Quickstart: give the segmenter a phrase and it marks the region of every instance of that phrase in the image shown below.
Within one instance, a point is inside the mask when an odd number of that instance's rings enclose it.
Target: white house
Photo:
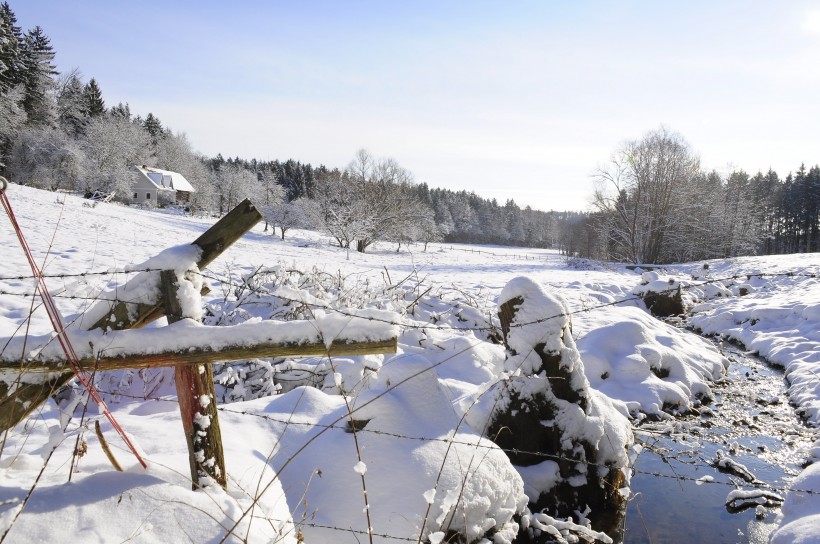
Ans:
[[[185,177],[176,172],[149,167],[145,165],[134,165],[139,173],[138,178],[133,187],[133,203],[147,203],[160,204],[189,202],[191,194],[196,190]]]

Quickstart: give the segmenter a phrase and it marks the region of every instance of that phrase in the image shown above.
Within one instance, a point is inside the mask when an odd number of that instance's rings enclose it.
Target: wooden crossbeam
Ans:
[[[263,358],[325,356],[352,356],[370,354],[389,354],[397,352],[397,339],[395,337],[374,341],[348,341],[344,339],[333,340],[329,348],[324,342],[316,341],[303,343],[289,342],[267,342],[249,346],[240,344],[224,346],[214,349],[207,347],[194,347],[183,350],[155,354],[125,353],[112,357],[87,357],[80,359],[79,366],[90,372],[94,371],[134,369],[223,362]],[[56,357],[45,359],[34,359],[22,362],[0,359],[0,373],[47,373],[62,372],[66,364],[66,360]]]

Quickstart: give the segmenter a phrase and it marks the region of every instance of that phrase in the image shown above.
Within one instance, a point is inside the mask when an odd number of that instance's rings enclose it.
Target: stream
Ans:
[[[645,422],[634,429],[641,450],[634,463],[634,474],[631,481],[632,496],[628,502],[624,534],[624,543],[766,543],[779,509],[776,499],[766,506],[731,509],[726,507],[727,495],[735,489],[759,490],[784,496],[789,483],[799,472],[813,440],[813,431],[802,422],[788,403],[787,386],[782,370],[767,365],[762,359],[726,342],[716,340],[716,345],[731,362],[727,379],[712,386],[716,402],[699,408],[700,413],[665,421]],[[734,470],[729,474],[713,466],[718,455],[724,458],[723,465]],[[754,480],[740,468],[735,463],[749,470]]]

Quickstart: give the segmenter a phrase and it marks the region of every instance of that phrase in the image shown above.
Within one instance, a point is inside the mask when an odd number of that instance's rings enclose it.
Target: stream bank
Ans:
[[[726,379],[713,385],[715,401],[712,405],[698,407],[698,413],[658,422],[646,422],[634,428],[638,446],[631,483],[632,494],[628,503],[624,533],[625,543],[692,542],[728,543],[766,543],[778,511],[777,499],[769,498],[764,506],[756,507],[755,501],[734,501],[729,508],[725,503],[734,489],[784,496],[791,480],[800,472],[815,437],[815,431],[807,427],[788,403],[787,386],[782,370],[770,366],[760,358],[732,344],[716,340],[716,345],[732,363]]]

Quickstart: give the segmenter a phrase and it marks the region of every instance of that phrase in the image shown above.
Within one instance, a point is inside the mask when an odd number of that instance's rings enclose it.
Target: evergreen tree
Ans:
[[[105,113],[105,105],[101,91],[95,79],[93,77],[86,85],[83,90],[83,97],[85,105],[85,112],[88,117],[94,117]]]
[[[57,75],[56,67],[53,63],[55,54],[49,40],[40,27],[36,27],[25,34],[22,51],[23,83],[25,87],[25,93],[23,105],[28,117],[28,124],[46,126],[52,124],[54,117],[54,108],[49,94],[55,85],[53,77]]]
[[[87,123],[87,117],[85,113],[83,94],[83,87],[80,77],[79,72],[75,70],[66,77],[62,78],[58,83],[57,92],[57,116],[60,127],[68,134],[74,137],[81,135]]]
[[[0,95],[5,94],[17,85],[23,82],[22,75],[23,71],[22,58],[23,38],[20,27],[16,26],[16,17],[6,1],[0,4]]]
[[[156,145],[163,135],[163,128],[159,119],[150,112],[142,122],[142,126],[148,133],[151,139],[152,144]]]
[[[131,114],[129,104],[127,103],[124,104],[120,102],[117,106],[113,106],[110,111],[110,114],[115,117],[129,121],[131,120]]]

